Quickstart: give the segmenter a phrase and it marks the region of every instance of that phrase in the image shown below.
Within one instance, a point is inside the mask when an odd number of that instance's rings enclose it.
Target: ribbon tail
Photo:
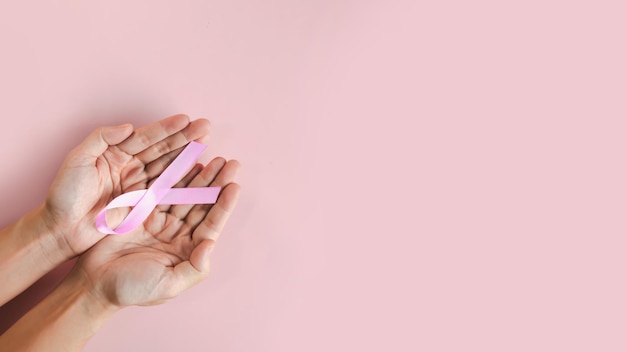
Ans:
[[[96,226],[99,231],[106,234],[122,234],[130,232],[144,222],[158,204],[211,204],[215,203],[220,192],[221,187],[179,188],[172,188],[184,174],[195,162],[201,153],[205,150],[206,146],[196,142],[191,142],[181,153],[163,172],[147,190],[134,191],[118,196],[105,207],[96,217]],[[127,216],[115,229],[111,229],[106,222],[106,210],[120,207],[134,207]]]

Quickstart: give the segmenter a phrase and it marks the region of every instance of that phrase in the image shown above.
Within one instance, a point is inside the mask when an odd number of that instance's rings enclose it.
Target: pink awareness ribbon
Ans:
[[[172,188],[195,163],[207,146],[192,141],[181,153],[163,172],[148,189],[129,192],[121,195],[112,200],[96,217],[96,228],[103,234],[123,234],[128,233],[142,224],[158,204],[214,204],[219,194],[221,187],[176,188]],[[106,222],[106,210],[120,207],[134,207],[127,216],[115,229],[111,229]]]

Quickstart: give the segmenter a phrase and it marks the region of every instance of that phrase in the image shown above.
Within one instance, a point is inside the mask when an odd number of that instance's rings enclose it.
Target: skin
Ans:
[[[57,238],[68,251],[67,255],[75,255],[83,252],[105,236],[93,227],[94,216],[111,200],[122,193],[147,187],[179,153],[182,147],[194,140],[204,141],[208,135],[209,125],[208,120],[198,120],[191,122],[186,115],[176,115],[149,126],[133,131],[131,124],[99,129],[90,134],[82,144],[69,153],[52,185],[45,204],[47,223]],[[112,222],[126,214],[112,212]]]
[[[130,125],[100,128],[92,133],[68,155],[52,185],[45,203],[0,233],[0,277],[7,278],[21,290],[52,268],[69,258],[80,255],[78,262],[66,279],[45,299],[0,337],[0,351],[78,351],[112,314],[126,306],[159,304],[172,298],[206,278],[210,269],[209,256],[230,214],[236,206],[240,188],[235,179],[240,167],[238,161],[216,158],[205,166],[197,164],[175,187],[222,186],[222,191],[215,205],[158,206],[140,227],[127,234],[104,236],[94,228],[95,215],[111,200],[124,192],[147,188],[179,153],[188,142],[193,140],[204,142],[210,126],[206,120],[189,121],[186,115],[177,115],[134,131]],[[126,213],[120,210],[107,215],[110,223],[121,221]],[[0,301],[5,302],[16,294],[14,288],[0,292]],[[45,258],[36,271],[23,268],[32,268],[33,257]]]

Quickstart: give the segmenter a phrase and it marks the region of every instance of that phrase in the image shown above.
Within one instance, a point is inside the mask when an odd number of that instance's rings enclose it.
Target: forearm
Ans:
[[[4,334],[0,338],[0,352],[17,351],[44,351],[48,352],[61,351],[80,351],[86,343],[119,308],[106,303],[93,294],[92,289],[87,281],[83,280],[73,272],[49,295],[16,323]]]
[[[42,276],[72,256],[70,252],[58,241],[47,225],[43,205],[27,214],[10,226],[0,231],[0,281],[2,285],[0,291],[0,306],[24,290]]]

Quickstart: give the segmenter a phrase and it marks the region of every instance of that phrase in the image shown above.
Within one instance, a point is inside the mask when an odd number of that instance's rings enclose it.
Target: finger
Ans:
[[[239,162],[235,160],[229,160],[209,186],[214,186],[225,187],[235,181],[237,174],[240,168]],[[213,205],[207,204],[197,204],[199,205],[194,205],[185,218],[185,220],[190,229],[194,229],[202,222]]]
[[[158,158],[186,145],[190,142],[196,140],[203,138],[208,135],[210,128],[210,124],[208,120],[204,119],[201,119],[190,122],[184,129],[169,136],[162,140],[155,143],[139,153],[135,155],[143,164],[147,164],[158,159]]]
[[[145,170],[144,171],[146,175],[148,180],[153,181],[167,168],[173,160],[177,158],[179,154],[184,150],[183,146],[166,154],[154,161],[145,166]]]
[[[214,246],[215,241],[209,240],[205,240],[197,245],[192,252],[189,259],[178,264],[173,268],[165,278],[166,282],[160,287],[165,287],[168,291],[161,294],[165,299],[175,297],[184,291],[204,280],[208,276],[210,269],[210,254]]]
[[[70,162],[72,166],[79,166],[93,163],[100,156],[111,146],[120,144],[131,135],[133,128],[131,124],[122,124],[124,125],[115,126],[101,127],[95,130],[72,151],[72,157]]]
[[[200,174],[197,175],[190,183],[187,187],[205,187],[211,183],[226,164],[226,159],[219,157],[217,157],[207,164]],[[170,213],[174,216],[179,219],[184,219],[192,208],[193,208],[193,204],[183,204],[179,205],[175,205],[170,208]]]
[[[172,187],[177,188],[187,187],[192,180],[204,169],[204,165],[198,163],[184,176],[182,180],[180,180],[177,184]],[[165,212],[169,211],[171,205],[165,204],[156,206],[159,211]]]
[[[189,117],[185,115],[174,115],[150,125],[137,129],[131,136],[118,146],[122,151],[130,155],[135,155],[148,148],[149,147],[182,130],[189,124]]]
[[[236,205],[238,201],[241,188],[238,183],[231,183],[224,188],[215,204],[210,209],[208,213],[205,217],[195,229],[192,235],[193,243],[200,243],[201,241],[212,240],[217,241],[229,217]]]

